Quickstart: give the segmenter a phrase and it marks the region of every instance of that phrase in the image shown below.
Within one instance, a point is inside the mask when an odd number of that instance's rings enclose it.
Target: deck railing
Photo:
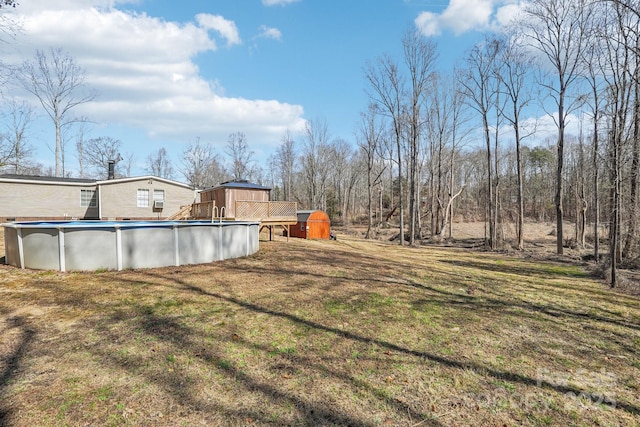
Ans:
[[[293,223],[297,222],[297,202],[271,202],[249,201],[236,201],[235,219],[240,220],[255,220],[265,223],[267,222],[272,223],[276,222]]]
[[[193,203],[191,210],[191,218],[196,219],[212,219],[212,215],[214,214],[214,209],[215,205],[213,201],[208,202]]]
[[[297,202],[249,201],[237,201],[235,207],[235,215],[229,219],[242,220],[259,221],[263,223],[291,223],[295,224],[297,221]],[[213,201],[208,202],[194,203],[191,209],[191,217],[195,219],[212,219],[216,214],[216,220],[219,214]]]

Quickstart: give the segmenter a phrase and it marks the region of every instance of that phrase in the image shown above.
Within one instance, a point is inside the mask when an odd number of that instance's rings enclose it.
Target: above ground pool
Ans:
[[[251,255],[259,249],[259,222],[223,221],[55,221],[51,222],[20,222],[1,224],[4,228],[6,263],[21,268],[69,271],[106,269],[116,270],[197,264]]]

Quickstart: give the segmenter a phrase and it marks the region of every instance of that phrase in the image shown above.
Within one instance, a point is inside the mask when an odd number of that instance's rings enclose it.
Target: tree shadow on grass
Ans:
[[[608,312],[609,316],[592,312],[572,310],[557,304],[546,304],[529,301],[518,297],[515,293],[501,295],[495,288],[487,287],[482,291],[487,295],[469,295],[462,292],[454,292],[447,289],[459,287],[467,290],[469,283],[452,275],[448,276],[449,271],[438,271],[431,269],[435,273],[441,273],[447,277],[448,282],[446,287],[438,287],[430,285],[428,279],[398,277],[397,271],[409,272],[417,266],[413,264],[387,260],[383,258],[366,254],[360,255],[355,259],[352,253],[337,249],[329,252],[315,251],[311,261],[306,253],[295,253],[288,258],[292,261],[289,265],[297,267],[284,270],[277,266],[258,267],[238,265],[245,272],[276,277],[285,274],[299,274],[320,279],[331,279],[336,287],[343,281],[364,281],[385,286],[393,285],[404,286],[441,295],[452,300],[447,302],[461,305],[469,304],[469,308],[500,309],[507,308],[511,310],[518,308],[531,313],[540,313],[557,320],[567,317],[579,320],[591,320],[640,331],[640,325],[619,317],[616,313]],[[483,271],[488,270],[524,276],[542,273],[542,278],[548,272],[550,278],[569,277],[564,274],[540,267],[523,268],[501,264],[483,263],[464,260],[441,260],[441,263]],[[350,272],[339,277],[331,276],[326,273],[308,268],[316,265],[331,267],[348,268]],[[581,292],[585,292],[590,300],[608,295],[605,291],[597,291],[576,287]],[[638,302],[635,298],[614,294],[617,302],[622,299],[631,304]],[[604,308],[598,306],[596,311],[607,312]],[[541,293],[548,289],[540,289]]]
[[[632,329],[636,330],[640,330],[640,325],[628,321],[615,319],[590,312],[583,312],[567,309],[556,304],[547,304],[545,305],[519,299],[514,295],[509,295],[511,305],[524,309],[541,313],[557,318],[567,316],[575,319],[592,320]],[[498,265],[464,261],[441,261],[459,266],[483,270],[488,270],[515,275],[522,275],[527,276],[531,274],[535,274],[539,270],[533,269],[529,270],[515,266]],[[504,304],[502,300],[490,297],[485,299],[488,303],[492,303],[497,305]],[[555,273],[559,277],[567,277],[567,275],[562,273]],[[495,293],[495,290],[486,289],[486,293]],[[598,311],[606,311],[602,307],[598,307]],[[607,312],[611,315],[617,315],[609,311]],[[569,276],[572,277],[584,277],[582,276]],[[506,295],[497,295],[499,296],[506,297]],[[624,299],[629,297],[622,297],[620,298]],[[616,298],[620,297],[616,294]]]
[[[355,342],[375,344],[382,348],[392,351],[434,362],[441,365],[461,370],[470,370],[488,375],[499,381],[507,381],[524,385],[544,388],[565,395],[571,393],[576,396],[584,394],[584,390],[572,386],[559,384],[540,378],[532,378],[528,376],[504,370],[499,370],[482,365],[475,362],[464,362],[428,352],[415,350],[374,337],[363,336],[356,333],[339,328],[324,325],[298,316],[293,314],[276,310],[233,297],[210,291],[189,283],[176,277],[168,277],[149,271],[146,274],[154,279],[167,280],[172,281],[181,288],[191,291],[199,295],[225,301],[251,311],[289,320],[295,324],[301,325],[321,331],[327,332]],[[615,408],[623,410],[633,415],[640,415],[640,408],[627,402],[617,401]]]
[[[144,307],[138,307],[133,319],[135,323],[127,325],[136,329],[140,329],[148,336],[183,350],[198,349],[189,354],[207,365],[213,367],[225,377],[241,387],[245,393],[259,394],[262,400],[277,405],[295,408],[298,415],[297,424],[308,426],[328,425],[369,426],[373,424],[350,415],[326,402],[315,402],[263,379],[252,376],[240,367],[228,361],[218,349],[222,348],[232,340],[234,345],[243,345],[267,355],[270,348],[253,344],[240,337],[227,339],[227,343],[218,341],[215,346],[203,346],[204,336],[199,332],[178,322],[175,318],[159,315]],[[150,374],[147,379],[155,383],[182,404],[196,411],[221,414],[228,420],[251,420],[266,423],[274,422],[269,415],[258,409],[235,409],[220,403],[206,401],[196,396],[184,384],[185,378],[180,372],[159,377]],[[401,414],[422,421],[421,425],[437,427],[442,426],[439,422],[413,410],[399,400],[383,396],[384,402]],[[98,347],[94,350],[101,358],[120,369],[129,370],[131,375],[138,375],[136,365]],[[348,375],[335,372],[322,366],[316,366],[322,373],[340,379],[356,388],[367,388],[364,383]],[[104,328],[99,331],[107,341],[116,341],[119,335]],[[104,324],[108,325],[124,319],[116,314]],[[313,364],[310,360],[303,357],[295,362],[305,364]],[[205,295],[196,288],[190,288],[201,295]],[[379,391],[370,389],[374,395]]]
[[[0,371],[0,426],[7,426],[12,425],[11,414],[11,410],[6,406],[6,401],[5,396],[13,376],[20,368],[22,360],[29,348],[35,338],[36,332],[26,321],[22,316],[8,318],[8,327],[1,333],[5,333],[11,329],[19,329],[19,336],[17,343],[9,354],[0,360],[0,367],[3,367]]]

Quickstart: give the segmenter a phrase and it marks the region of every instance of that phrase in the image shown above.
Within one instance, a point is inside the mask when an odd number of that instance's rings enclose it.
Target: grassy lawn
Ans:
[[[542,425],[640,425],[640,299],[611,291],[577,266],[452,249],[410,248],[340,236],[339,241],[288,241],[262,242],[255,256],[205,265],[118,272],[65,273],[21,270],[0,265],[0,425],[23,426],[134,425],[344,425],[361,426]]]

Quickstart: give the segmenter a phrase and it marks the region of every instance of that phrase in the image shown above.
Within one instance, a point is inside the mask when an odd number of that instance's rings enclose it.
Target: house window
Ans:
[[[137,192],[137,207],[149,207],[149,190],[147,189],[138,189]]]
[[[158,201],[160,202],[164,202],[165,198],[165,194],[164,190],[154,189],[153,194],[153,200],[154,202]]]
[[[80,198],[80,206],[83,207],[94,207],[97,205],[96,196],[96,192],[95,190],[91,190],[81,189]]]

